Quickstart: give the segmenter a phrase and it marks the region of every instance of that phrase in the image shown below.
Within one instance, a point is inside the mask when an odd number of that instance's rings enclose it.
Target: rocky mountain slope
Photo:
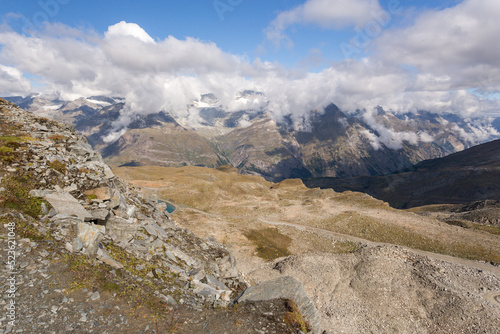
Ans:
[[[3,284],[1,303],[4,312],[0,319],[0,333],[22,332],[29,333],[178,333],[200,333],[200,328],[221,333],[239,326],[241,333],[295,333],[298,328],[320,333],[318,323],[304,321],[300,312],[306,310],[310,320],[314,320],[315,310],[305,294],[289,294],[283,290],[272,300],[254,299],[250,302],[240,301],[239,307],[227,308],[247,288],[247,282],[239,275],[234,256],[213,238],[200,238],[171,219],[165,210],[166,205],[149,199],[141,191],[118,178],[84,139],[69,126],[35,116],[0,98],[0,224],[2,269],[0,273]]]
[[[83,98],[63,104],[57,100],[44,99],[40,96],[23,98],[10,98],[33,112],[74,125],[79,132],[87,137],[91,145],[102,153],[106,161],[114,166],[127,165],[146,165],[175,166],[190,165],[212,167],[229,163],[236,167],[243,173],[263,176],[272,181],[278,181],[293,177],[345,177],[382,175],[409,167],[421,161],[443,156],[500,136],[494,124],[486,120],[465,120],[453,115],[439,115],[421,111],[413,114],[394,114],[380,108],[373,112],[359,111],[355,114],[346,114],[332,104],[323,110],[312,112],[298,123],[289,116],[276,120],[264,105],[231,112],[210,93],[175,114],[151,111],[144,115],[128,110],[122,99],[103,97]],[[258,92],[244,91],[237,99],[248,101],[263,98]]]
[[[494,140],[442,158],[423,161],[411,168],[395,173],[383,176],[347,178],[343,179],[331,178],[319,178],[306,180],[306,184],[311,187],[332,188],[337,191],[361,191],[388,202],[394,207],[403,208],[434,204],[465,204],[475,201],[500,199],[500,140]]]

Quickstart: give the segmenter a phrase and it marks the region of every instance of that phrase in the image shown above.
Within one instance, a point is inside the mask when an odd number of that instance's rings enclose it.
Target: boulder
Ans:
[[[75,225],[76,227],[76,231],[77,236],[82,242],[84,248],[87,249],[90,254],[95,255],[98,249],[99,243],[104,237],[105,229],[103,226],[97,225],[81,222],[80,222]]]
[[[297,304],[302,314],[311,325],[313,329],[312,333],[320,333],[320,323],[317,310],[308,297],[305,292],[302,283],[298,281],[294,278],[289,276],[285,276],[271,281],[267,281],[255,286],[247,288],[237,299],[236,302],[239,303],[246,301],[262,301],[283,298],[291,299]]]
[[[110,257],[108,253],[103,249],[100,246],[97,251],[97,258],[103,262],[107,264],[116,269],[122,269],[124,266],[119,262]]]
[[[57,213],[69,216],[77,216],[80,220],[84,220],[91,217],[91,215],[73,196],[68,193],[62,192],[54,192],[54,193],[45,194],[44,198],[50,203]]]
[[[102,208],[100,209],[96,209],[90,210],[91,217],[86,220],[89,221],[95,221],[99,224],[103,224],[109,219],[110,215],[110,214],[109,210]]]
[[[167,239],[167,235],[164,229],[159,226],[155,223],[153,222],[149,222],[148,224],[144,226],[145,230],[152,236],[157,237],[164,240]]]
[[[114,216],[110,218],[106,223],[106,233],[111,237],[113,241],[117,243],[124,242],[126,243],[132,239],[137,231],[139,226],[135,220],[131,219],[126,219],[119,217]]]
[[[238,277],[238,271],[236,265],[236,261],[234,257],[230,254],[229,253],[225,256],[217,259],[217,264],[220,271],[220,276],[223,278],[233,278]]]

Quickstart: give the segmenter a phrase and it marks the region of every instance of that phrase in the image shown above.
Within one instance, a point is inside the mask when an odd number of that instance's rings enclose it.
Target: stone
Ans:
[[[78,189],[77,185],[75,184],[71,184],[71,185],[64,188],[64,191],[69,193],[75,191],[79,190]]]
[[[97,258],[106,264],[107,264],[116,269],[122,269],[124,266],[119,262],[110,257],[110,255],[102,248],[100,246],[97,252]]]
[[[77,238],[74,238],[72,244],[71,243],[72,248],[72,252],[78,252],[83,248],[83,244],[80,238],[79,237],[75,237]]]
[[[214,287],[218,290],[229,290],[225,285],[225,284],[221,282],[211,275],[206,275],[205,277],[206,283]]]
[[[131,240],[134,236],[138,229],[139,225],[132,220],[123,219],[123,218],[115,216],[108,219],[106,223],[106,233],[111,237],[113,241],[118,243],[121,242],[127,242]]]
[[[176,262],[177,262],[177,258],[174,255],[170,250],[166,250],[165,253],[165,254],[171,261]]]
[[[94,301],[100,298],[100,295],[98,291],[95,291],[90,297],[91,300]]]
[[[238,271],[236,265],[236,261],[234,257],[230,254],[228,254],[222,258],[216,260],[219,268],[221,277],[226,278],[231,278],[238,277]]]
[[[49,213],[50,221],[58,225],[73,225],[83,221],[79,218],[74,216],[70,216],[62,214],[56,214],[52,216],[51,215],[52,211],[49,211]]]
[[[185,262],[188,266],[195,267],[199,267],[201,263],[199,263],[200,261],[196,259],[195,259],[177,248],[170,248],[171,251],[175,257]]]
[[[47,215],[49,212],[49,210],[46,203],[44,202],[42,202],[41,205],[41,210],[43,215]]]
[[[110,206],[112,209],[116,209],[121,206],[124,207],[126,207],[126,203],[125,199],[118,189],[113,189],[112,192],[110,199]]]
[[[172,272],[176,274],[179,274],[185,272],[183,269],[177,266],[169,264],[167,264],[167,265]]]
[[[44,197],[52,206],[58,214],[62,214],[70,216],[75,216],[82,220],[91,217],[91,215],[73,196],[68,193],[62,192],[57,192],[53,193],[47,194]]]
[[[51,208],[48,213],[48,214],[49,217],[53,217],[57,215],[57,211],[53,208]]]
[[[29,192],[29,194],[30,196],[35,197],[42,198],[49,194],[54,193],[54,191],[52,190],[38,189],[34,189]]]
[[[128,218],[130,218],[134,217],[137,210],[137,208],[133,205],[129,206],[127,206],[126,213]]]
[[[82,241],[83,245],[88,251],[91,255],[95,255],[97,253],[99,242],[104,238],[105,228],[102,226],[81,222],[76,225],[76,233],[78,237]]]
[[[177,306],[178,304],[174,298],[169,295],[166,296],[160,293],[159,296],[159,297],[169,305],[173,306]]]
[[[103,224],[107,221],[110,216],[110,214],[109,210],[101,208],[102,209],[96,209],[90,210],[91,217],[86,220],[89,221],[95,221],[99,224]]]
[[[271,281],[267,281],[255,286],[247,288],[237,299],[237,304],[246,301],[263,301],[282,298],[292,299],[298,306],[302,314],[310,323],[313,328],[313,333],[320,333],[320,323],[318,313],[315,307],[304,291],[302,283],[289,276],[285,276]]]
[[[91,157],[95,155],[94,151],[90,145],[86,143],[80,142],[76,142],[69,147],[71,153],[72,153],[79,156],[89,156]]]
[[[84,195],[89,196],[95,196],[95,198],[103,201],[107,201],[111,199],[112,193],[112,189],[108,187],[100,187],[94,189],[88,190],[84,192]]]
[[[159,226],[155,223],[153,223],[151,222],[144,226],[145,229],[151,236],[160,237],[160,238],[165,240],[167,237],[167,235],[164,229]]]

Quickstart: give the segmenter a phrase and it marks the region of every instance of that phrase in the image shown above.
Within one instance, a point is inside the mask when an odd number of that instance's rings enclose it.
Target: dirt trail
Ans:
[[[388,243],[375,242],[370,240],[360,238],[319,228],[286,222],[271,221],[260,218],[258,220],[264,223],[275,226],[285,226],[295,228],[301,231],[308,231],[323,235],[355,242],[371,247],[393,245]],[[401,246],[417,254],[439,260],[483,270],[489,271],[500,276],[500,267],[486,263],[450,256],[442,254],[429,252],[417,249]]]

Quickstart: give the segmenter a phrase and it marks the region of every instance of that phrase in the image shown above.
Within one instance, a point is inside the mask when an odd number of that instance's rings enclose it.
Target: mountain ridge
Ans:
[[[479,121],[466,121],[454,115],[443,116],[422,111],[414,114],[394,114],[378,107],[374,112],[359,111],[353,114],[346,114],[332,103],[323,110],[313,111],[306,115],[297,126],[289,115],[277,122],[265,107],[235,111],[230,111],[218,101],[214,94],[206,94],[182,111],[183,116],[162,112],[151,112],[144,116],[127,110],[127,123],[119,127],[126,107],[122,99],[105,97],[94,97],[72,101],[63,105],[58,100],[46,101],[39,97],[13,98],[34,112],[62,121],[73,124],[80,133],[88,137],[92,146],[103,154],[111,165],[138,164],[146,165],[179,166],[185,164],[212,167],[229,163],[236,167],[243,173],[263,176],[272,181],[279,181],[287,178],[328,177],[348,177],[382,175],[406,168],[426,159],[441,157],[495,137],[492,124],[484,124]],[[169,154],[162,154],[155,150],[144,150],[144,138],[148,137]],[[263,98],[257,92],[249,91],[240,95],[239,100]],[[191,143],[192,149],[178,144],[168,144],[177,142],[176,135]]]
[[[490,142],[478,145],[449,155],[445,157],[423,161],[410,168],[403,169],[397,172],[383,176],[347,178],[343,179],[328,178],[306,179],[305,184],[310,187],[332,188],[336,191],[358,191],[367,193],[377,198],[390,203],[395,208],[409,208],[419,206],[435,204],[466,204],[474,201],[493,200],[500,200],[500,140],[495,140]]]

